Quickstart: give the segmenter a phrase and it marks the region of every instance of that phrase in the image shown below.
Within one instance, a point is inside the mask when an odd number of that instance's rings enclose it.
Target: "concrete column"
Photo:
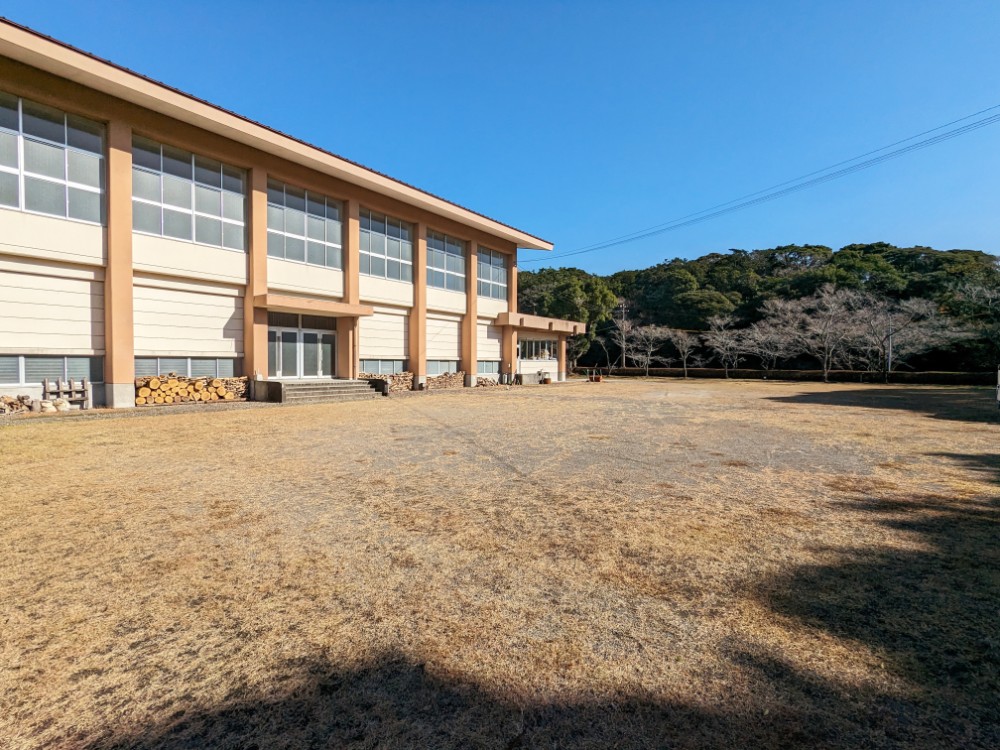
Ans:
[[[336,354],[337,360],[337,378],[355,379],[358,373],[357,346],[357,339],[358,319],[354,317],[338,317],[336,329],[337,336],[336,341],[337,350]]]
[[[423,222],[413,225],[414,238],[413,247],[413,303],[409,316],[409,357],[408,368],[413,374],[413,389],[418,390],[420,386],[426,383],[426,320],[427,298],[427,274],[426,270],[427,254],[427,226]]]
[[[470,240],[467,244],[466,265],[466,313],[463,319],[461,334],[461,354],[460,369],[466,373],[465,380],[466,387],[475,387],[478,367],[477,354],[478,332],[478,265],[477,244]]]
[[[132,134],[130,125],[113,120],[108,126],[107,203],[107,254],[104,289],[105,321],[105,404],[113,408],[135,407],[134,377],[133,266],[132,231]]]
[[[514,326],[504,326],[502,333],[502,355],[501,370],[506,373],[517,374],[517,359],[518,333]],[[517,312],[517,258],[516,250],[509,256],[508,265],[508,295],[507,300],[509,313],[513,314]]]
[[[557,382],[562,382],[566,380],[567,376],[567,339],[565,335],[559,335],[558,339],[557,356],[558,363]]]
[[[343,223],[343,256],[344,292],[343,301],[350,304],[357,304],[359,300],[360,234],[360,209],[359,202],[355,199],[350,199],[345,202],[345,215]]]
[[[503,326],[502,330],[501,373],[517,374],[517,352],[518,334],[516,329],[512,326]]]
[[[267,309],[254,307],[255,296],[267,294],[267,174],[262,168],[254,168],[250,170],[248,195],[249,215],[247,266],[247,282],[244,299],[244,373],[251,379],[267,379],[269,369],[267,339],[268,327]]]

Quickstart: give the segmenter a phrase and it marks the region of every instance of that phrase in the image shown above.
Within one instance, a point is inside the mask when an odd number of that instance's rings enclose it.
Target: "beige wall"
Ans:
[[[359,319],[359,359],[405,359],[409,353],[408,328],[408,311],[400,308],[377,308],[372,316],[364,316]]]
[[[522,360],[518,359],[518,373],[534,374],[540,371],[545,371],[554,379],[558,377],[559,368],[557,359],[538,360]]]
[[[167,279],[136,275],[134,293],[135,356],[202,356],[233,357],[243,353],[243,306],[242,291],[239,287],[204,284],[192,281],[178,282]]]
[[[427,309],[445,312],[451,312],[459,314],[464,314],[466,310],[466,296],[464,292],[459,292],[444,290],[434,287],[427,287]]]
[[[478,325],[478,341],[477,354],[478,360],[501,360],[502,338],[502,329],[498,327],[489,324],[489,320],[480,318]]]
[[[268,289],[274,291],[288,292],[301,295],[305,294],[342,299],[344,294],[344,273],[340,270],[269,257],[267,261],[267,281]]]
[[[477,302],[477,311],[480,316],[494,318],[501,313],[508,312],[508,305],[506,300],[498,300],[491,298],[487,298],[480,296]]]
[[[247,259],[246,253],[173,239],[134,233],[132,238],[133,266],[137,272],[233,284],[246,285]]]
[[[426,355],[428,360],[459,360],[461,356],[461,340],[462,318],[458,316],[450,316],[428,313],[426,325]]]
[[[100,226],[72,220],[32,214],[14,210],[0,209],[0,254],[4,254],[52,260],[75,264],[104,266],[105,261],[105,250],[104,229]]]
[[[102,270],[80,266],[74,267],[0,257],[0,353],[11,354],[99,355],[104,353],[104,286]]]
[[[359,298],[362,303],[379,303],[391,305],[412,306],[413,298],[413,283],[360,275],[359,282]]]

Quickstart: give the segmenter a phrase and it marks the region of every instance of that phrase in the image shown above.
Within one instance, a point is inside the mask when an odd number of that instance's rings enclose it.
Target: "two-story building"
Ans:
[[[361,373],[413,372],[417,387],[429,376],[463,370],[469,386],[479,377],[543,371],[564,379],[566,336],[583,332],[583,324],[517,314],[517,248],[551,250],[551,243],[15,24],[0,21],[0,394],[35,393],[44,379],[91,378],[99,401],[116,408],[133,405],[136,376],[163,373],[281,379],[355,378]]]

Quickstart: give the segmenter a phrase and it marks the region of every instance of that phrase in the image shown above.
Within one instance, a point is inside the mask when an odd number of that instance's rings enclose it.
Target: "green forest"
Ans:
[[[628,270],[601,277],[572,267],[518,273],[518,309],[528,313],[587,322],[588,334],[570,342],[570,358],[579,366],[685,366],[832,369],[986,371],[1000,363],[1000,258],[976,250],[938,250],[928,247],[898,247],[884,242],[849,245],[836,250],[822,245],[793,245],[757,250],[734,249],[689,260],[676,258],[642,270]]]

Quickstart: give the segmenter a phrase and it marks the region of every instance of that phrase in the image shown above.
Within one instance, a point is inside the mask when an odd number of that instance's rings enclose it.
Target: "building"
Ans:
[[[565,378],[565,336],[584,331],[582,324],[517,313],[517,248],[552,249],[550,243],[15,24],[0,21],[0,394],[39,393],[43,378],[91,378],[97,401],[116,408],[133,405],[135,376],[168,372],[195,375],[247,375],[255,379],[355,378],[361,373],[413,372],[415,385],[439,373],[464,371],[467,385],[499,373],[542,371]]]

